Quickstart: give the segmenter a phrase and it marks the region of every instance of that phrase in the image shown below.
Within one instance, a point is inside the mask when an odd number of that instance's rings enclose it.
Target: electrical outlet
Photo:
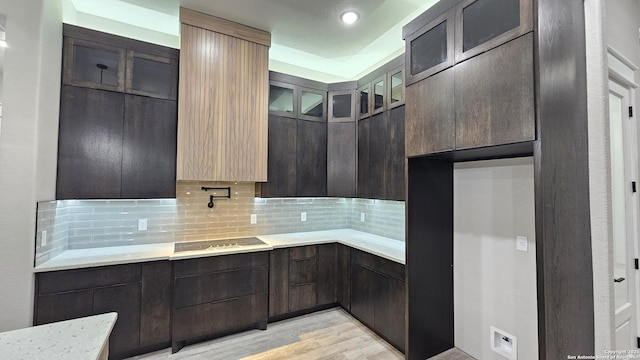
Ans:
[[[525,236],[517,236],[516,239],[516,248],[518,251],[527,252],[528,252],[528,238]]]
[[[41,247],[43,247],[47,245],[47,230],[43,230],[41,236]]]
[[[251,214],[250,217],[250,224],[257,224],[257,214]]]
[[[307,221],[307,213],[305,212],[301,212],[301,221],[303,222]]]
[[[361,212],[363,213],[360,213],[360,220],[361,222],[365,222],[365,213]]]
[[[147,219],[139,219],[138,226],[138,230],[141,231],[146,231],[147,229]]]

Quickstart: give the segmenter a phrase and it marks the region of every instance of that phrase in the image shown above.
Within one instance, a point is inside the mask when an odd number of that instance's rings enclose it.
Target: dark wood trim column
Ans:
[[[538,140],[534,146],[535,169],[537,268],[539,359],[566,359],[568,355],[585,355],[594,354],[594,311],[591,230],[589,205],[586,61],[584,23],[584,2],[579,0],[564,1],[550,0],[538,0],[537,89],[537,124]]]
[[[408,194],[406,202],[407,227],[406,246],[407,319],[406,354],[407,359],[425,359],[454,347],[453,251],[453,161],[423,157],[408,159],[407,182]]]

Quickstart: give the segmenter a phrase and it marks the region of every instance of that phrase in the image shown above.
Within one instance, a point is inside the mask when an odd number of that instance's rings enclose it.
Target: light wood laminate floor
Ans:
[[[322,359],[327,360],[349,359],[368,360],[389,360],[404,359],[404,355],[354,318],[341,308],[335,308],[269,324],[266,331],[254,330],[188,346],[173,354],[167,349],[139,356],[131,359],[160,360],[178,359],[203,360],[234,360],[238,359],[253,360],[297,359],[308,360]],[[455,348],[432,359],[443,360],[474,360]]]

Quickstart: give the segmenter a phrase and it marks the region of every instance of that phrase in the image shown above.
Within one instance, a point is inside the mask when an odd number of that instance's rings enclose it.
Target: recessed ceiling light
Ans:
[[[354,24],[359,18],[359,14],[354,11],[346,11],[341,14],[341,19],[345,24],[349,25]]]
[[[6,48],[8,46],[5,40],[0,40],[0,48]]]

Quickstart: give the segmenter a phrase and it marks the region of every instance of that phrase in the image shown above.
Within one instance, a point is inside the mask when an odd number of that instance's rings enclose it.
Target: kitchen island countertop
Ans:
[[[0,333],[0,352],[3,358],[18,360],[22,359],[29,360],[55,360],[59,359],[70,360],[94,360],[105,358],[103,351],[107,351],[109,337],[117,319],[117,314],[112,312],[104,314],[36,326]]]

